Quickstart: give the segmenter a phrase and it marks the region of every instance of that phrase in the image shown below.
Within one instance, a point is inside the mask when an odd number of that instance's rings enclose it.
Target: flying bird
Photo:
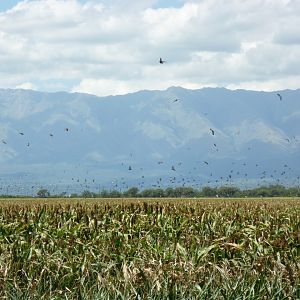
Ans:
[[[206,161],[203,162],[208,165],[208,162]]]
[[[30,145],[29,141],[27,144],[27,147],[31,146]]]
[[[4,140],[2,140],[3,145],[4,144],[6,144],[8,143]]]
[[[173,170],[171,171],[176,171],[174,166],[173,165],[171,169]]]
[[[69,129],[70,128],[65,128],[65,132],[66,130],[68,133]]]
[[[24,135],[24,133],[23,132],[19,132],[20,135]]]
[[[132,170],[132,168],[133,167],[129,166],[128,170]]]
[[[215,131],[214,130],[210,128],[210,130],[213,136],[215,133]]]
[[[173,103],[178,101],[181,100],[177,98],[173,100]]]
[[[159,63],[162,64],[166,62],[164,59],[163,61],[161,57]]]
[[[49,137],[53,137],[53,134],[52,133],[48,134],[51,136]]]
[[[278,98],[279,96],[280,101],[282,101],[282,95],[278,93],[277,94]]]

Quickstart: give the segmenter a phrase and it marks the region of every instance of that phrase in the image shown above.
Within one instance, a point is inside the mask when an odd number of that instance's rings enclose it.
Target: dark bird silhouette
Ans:
[[[166,62],[164,59],[163,61],[161,57],[159,63],[162,64]]]
[[[128,170],[132,170],[132,168],[133,167],[129,166]]]
[[[30,145],[29,141],[27,144],[27,147],[31,146]]]
[[[171,169],[173,170],[171,171],[176,171],[174,166],[173,165]]]
[[[278,98],[279,96],[280,101],[282,101],[282,95],[278,93],[277,94]]]
[[[208,162],[206,161],[203,162],[208,165]]]
[[[8,143],[4,140],[2,140],[3,145],[4,144],[6,144]]]
[[[23,132],[19,132],[20,135],[24,135],[24,133]]]
[[[66,130],[68,133],[69,129],[70,128],[65,128],[65,132]]]
[[[214,130],[210,128],[210,130],[213,136],[215,133],[215,131]]]
[[[52,133],[48,134],[51,136],[49,137],[53,137],[53,134]]]
[[[178,99],[174,99],[173,102],[173,103],[179,101],[181,99],[176,98]]]

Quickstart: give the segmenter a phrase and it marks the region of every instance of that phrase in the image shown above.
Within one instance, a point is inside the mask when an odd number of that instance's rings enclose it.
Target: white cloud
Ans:
[[[276,91],[284,89],[295,89],[299,88],[300,76],[296,75],[298,76],[288,76],[284,78],[276,79],[269,79],[259,81],[257,80],[250,81],[246,81],[238,83],[228,84],[227,88],[235,90],[236,89],[246,89],[250,90],[267,91]]]
[[[16,86],[16,89],[23,89],[36,90],[36,89],[35,85],[29,82],[25,82],[25,83],[20,84]]]
[[[141,89],[164,89],[169,86],[178,85],[188,88],[198,88],[204,86],[219,86],[267,90],[271,89],[298,88],[300,73],[300,37],[298,29],[300,8],[299,1],[291,0],[261,0],[245,1],[203,0],[183,2],[182,7],[172,8],[153,8],[157,1],[145,0],[134,3],[130,1],[88,1],[84,4],[74,0],[42,0],[38,1],[23,1],[11,10],[0,13],[0,78],[3,87],[20,87],[40,89],[54,89],[53,80],[61,82],[60,88],[70,89],[76,91],[94,93],[99,95],[122,94]],[[158,64],[159,57],[165,58],[168,62],[163,65]]]
[[[103,96],[106,95],[110,95],[125,94],[130,92],[131,90],[125,82],[115,80],[111,79],[85,79],[81,81],[79,85],[74,87],[72,90],[74,92],[81,92],[94,94]]]

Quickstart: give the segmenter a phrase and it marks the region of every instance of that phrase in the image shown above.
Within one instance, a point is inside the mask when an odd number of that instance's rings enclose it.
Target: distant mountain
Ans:
[[[202,187],[204,185],[236,185],[242,188],[265,184],[276,183],[299,185],[300,165],[300,90],[289,90],[270,92],[263,92],[240,90],[229,90],[222,88],[205,88],[197,90],[190,90],[177,87],[172,87],[164,91],[143,91],[120,96],[98,97],[94,95],[62,92],[48,93],[25,90],[0,89],[0,194],[10,193],[33,194],[41,187],[47,187],[51,192],[64,191],[70,193],[87,189],[95,191],[103,189],[125,189],[132,186],[137,186],[141,189],[149,187],[186,186]]]

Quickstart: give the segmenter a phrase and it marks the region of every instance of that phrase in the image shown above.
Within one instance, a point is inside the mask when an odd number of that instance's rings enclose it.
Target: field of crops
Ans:
[[[95,200],[36,199],[0,200],[0,299],[219,299],[300,299],[300,199],[282,199],[187,199],[145,200],[141,199]]]

